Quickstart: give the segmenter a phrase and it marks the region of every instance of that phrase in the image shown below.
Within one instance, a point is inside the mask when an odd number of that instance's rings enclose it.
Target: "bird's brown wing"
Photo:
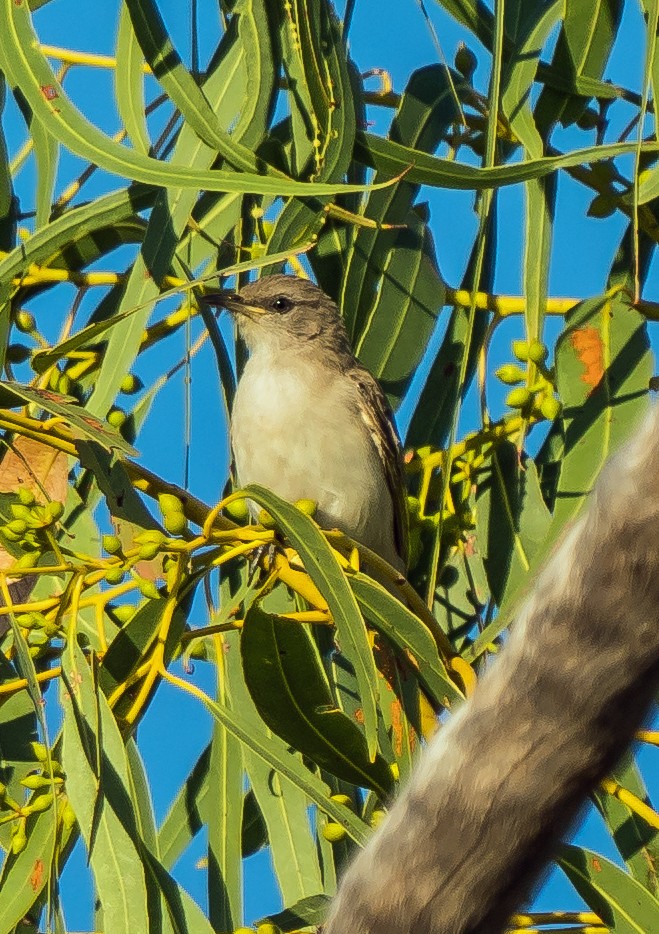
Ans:
[[[392,499],[394,516],[394,535],[396,548],[405,566],[407,566],[409,542],[408,517],[405,482],[401,444],[394,423],[392,410],[380,386],[368,370],[361,366],[355,366],[347,374],[357,385],[360,391],[360,415],[368,430],[381,460]]]

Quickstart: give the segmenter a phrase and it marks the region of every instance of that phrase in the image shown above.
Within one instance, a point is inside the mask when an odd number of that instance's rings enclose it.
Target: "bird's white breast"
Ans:
[[[253,482],[266,486],[290,502],[305,498],[318,502],[318,522],[329,527],[338,527],[391,560],[395,557],[392,501],[378,453],[357,409],[355,388],[347,377],[330,368],[309,367],[303,358],[297,357],[290,361],[279,361],[269,354],[256,352],[248,361],[237,389],[232,416],[231,437],[237,475],[241,487]]]

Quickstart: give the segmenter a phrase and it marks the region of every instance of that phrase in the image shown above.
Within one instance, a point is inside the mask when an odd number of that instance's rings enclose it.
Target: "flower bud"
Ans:
[[[328,842],[335,843],[342,841],[346,836],[346,830],[341,824],[334,822],[329,822],[322,827],[322,835]]]
[[[548,349],[545,344],[537,340],[530,341],[528,348],[528,359],[536,364],[540,364],[544,363],[548,355]]]
[[[521,387],[512,390],[508,395],[505,401],[506,405],[512,408],[522,409],[529,404],[532,398],[531,392],[526,388]]]
[[[122,545],[120,539],[115,534],[105,534],[102,538],[102,547],[108,554],[115,555],[122,551]]]
[[[525,340],[516,340],[512,342],[512,352],[515,357],[522,362],[526,362],[528,358],[529,343]]]

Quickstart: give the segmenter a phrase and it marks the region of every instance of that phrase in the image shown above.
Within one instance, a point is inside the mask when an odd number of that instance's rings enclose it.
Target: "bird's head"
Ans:
[[[313,345],[342,351],[349,347],[344,325],[336,304],[315,283],[303,278],[279,274],[264,277],[243,287],[239,292],[229,290],[205,296],[204,300],[209,304],[226,308],[235,316],[240,333],[251,352],[267,349],[274,352],[295,352]]]

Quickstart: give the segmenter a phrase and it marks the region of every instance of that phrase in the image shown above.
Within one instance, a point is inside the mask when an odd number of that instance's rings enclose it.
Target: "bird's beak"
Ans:
[[[231,290],[224,290],[208,294],[203,296],[203,301],[212,306],[225,308],[233,314],[238,313],[259,315],[264,314],[266,310],[259,306],[249,304],[244,301],[239,294]]]

